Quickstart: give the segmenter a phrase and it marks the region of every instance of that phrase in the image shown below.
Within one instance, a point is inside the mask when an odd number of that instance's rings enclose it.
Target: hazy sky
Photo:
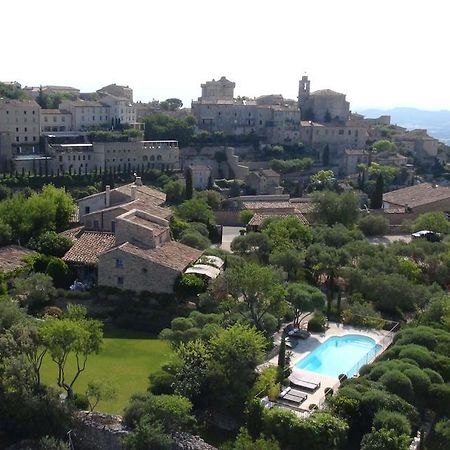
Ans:
[[[235,95],[252,96],[279,92],[289,98],[296,98],[299,78],[306,72],[312,81],[312,90],[327,88],[346,93],[353,110],[363,107],[413,106],[428,109],[450,109],[450,76],[449,41],[450,3],[445,0],[280,0],[276,1],[256,0],[88,0],[69,1],[59,0],[9,0],[1,2],[0,41],[0,81],[16,80],[24,85],[57,84],[77,87],[84,91],[92,91],[114,82],[133,87],[135,100],[145,101],[178,96],[186,104],[200,95],[200,83],[225,76],[236,83]]]

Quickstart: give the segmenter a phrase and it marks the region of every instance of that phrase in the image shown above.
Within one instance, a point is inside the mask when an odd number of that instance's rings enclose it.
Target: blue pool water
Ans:
[[[325,341],[307,356],[298,362],[295,367],[330,376],[337,378],[341,374],[346,374],[350,377],[356,374],[361,366],[365,364],[379,352],[381,348],[372,338],[360,335],[347,335],[342,337],[334,336]]]

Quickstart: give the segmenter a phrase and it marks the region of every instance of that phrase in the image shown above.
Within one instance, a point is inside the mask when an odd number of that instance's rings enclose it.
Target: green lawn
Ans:
[[[84,393],[88,382],[92,380],[101,380],[112,383],[116,388],[118,394],[116,400],[100,402],[95,410],[115,414],[121,414],[131,395],[138,392],[145,392],[148,386],[148,375],[156,370],[171,357],[171,351],[167,342],[152,338],[145,334],[126,330],[116,330],[105,334],[102,350],[98,355],[91,355],[88,360],[86,371],[81,374],[74,386],[75,392]],[[42,382],[52,385],[56,385],[57,370],[56,364],[47,356],[42,367]],[[74,358],[69,361],[69,374],[73,374],[74,364]]]

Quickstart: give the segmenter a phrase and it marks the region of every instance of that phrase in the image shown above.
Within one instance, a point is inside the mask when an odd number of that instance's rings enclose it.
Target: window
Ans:
[[[24,132],[27,132],[27,127],[25,127],[24,130]]]
[[[124,282],[124,278],[123,276],[119,276],[118,278],[117,276],[117,285],[119,286],[123,286]]]
[[[48,118],[46,115],[44,118],[44,122],[48,122]]]
[[[90,212],[90,208],[91,207],[87,206],[85,208],[85,214],[89,214]]]
[[[93,228],[97,230],[98,228],[99,230],[99,224],[98,220],[94,220],[93,223]]]
[[[53,118],[53,122],[56,123],[57,122],[57,118],[55,115]]]
[[[65,122],[65,118],[63,115],[61,118],[62,123],[63,122]]]
[[[116,259],[115,263],[115,267],[118,268],[122,268],[124,267],[123,262],[123,260],[121,259]]]
[[[339,130],[339,135],[344,135],[344,130],[342,129]]]
[[[17,126],[16,128],[16,132],[19,132],[19,128]]]
[[[351,135],[351,130],[348,130],[348,135]]]
[[[26,135],[24,139],[26,143],[27,141],[28,143],[28,138]]]

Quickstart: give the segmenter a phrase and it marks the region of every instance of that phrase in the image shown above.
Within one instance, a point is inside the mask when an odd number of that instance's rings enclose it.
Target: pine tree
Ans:
[[[193,187],[192,172],[190,168],[188,168],[186,172],[186,195],[186,200],[188,200],[192,199],[193,195]]]
[[[384,182],[383,175],[379,172],[376,182],[375,190],[374,191],[371,198],[371,208],[374,209],[378,209],[382,208],[383,202],[383,198]]]

